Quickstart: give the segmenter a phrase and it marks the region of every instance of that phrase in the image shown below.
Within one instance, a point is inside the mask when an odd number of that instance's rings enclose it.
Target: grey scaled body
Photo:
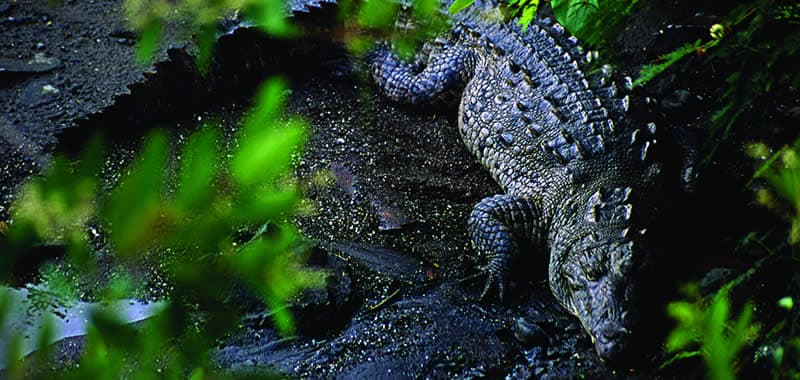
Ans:
[[[399,60],[386,45],[380,45],[367,56],[372,76],[380,92],[394,101],[410,104],[436,102],[461,93],[457,122],[464,142],[507,193],[487,197],[476,205],[467,223],[476,251],[487,260],[484,269],[488,277],[484,294],[495,289],[502,295],[512,261],[519,254],[549,254],[549,284],[555,296],[564,307],[578,317],[595,342],[596,351],[606,362],[620,362],[632,352],[637,328],[638,279],[644,261],[657,250],[649,241],[648,227],[659,215],[653,199],[658,199],[661,165],[653,159],[655,124],[635,123],[626,116],[629,100],[601,67],[591,74],[586,73],[591,58],[561,26],[546,20],[535,21],[524,31],[514,22],[491,21],[482,15],[492,7],[477,4],[457,16],[449,33],[428,44],[414,63]],[[519,252],[530,245],[534,252]]]

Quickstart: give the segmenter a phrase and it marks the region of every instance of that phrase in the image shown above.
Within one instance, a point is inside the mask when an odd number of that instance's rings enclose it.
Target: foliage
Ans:
[[[519,18],[518,19],[517,23],[523,27],[523,30],[527,30],[527,28],[534,18],[538,10],[540,1],[538,0],[510,0],[508,3],[512,15]]]
[[[759,0],[745,3],[733,8],[720,23],[712,25],[710,29],[710,40],[704,43],[697,41],[693,44],[686,44],[661,58],[660,62],[643,67],[635,84],[641,86],[672,65],[693,52],[705,57],[705,64],[723,68],[728,72],[724,85],[716,96],[717,108],[711,117],[711,153],[729,133],[734,124],[747,114],[750,125],[761,125],[768,129],[770,121],[759,116],[773,108],[776,101],[790,99],[800,86],[800,72],[795,68],[800,56],[800,31],[796,27],[800,22],[800,7],[782,0]]]
[[[679,323],[667,338],[667,349],[674,353],[680,351],[677,358],[681,359],[699,354],[703,357],[708,369],[709,378],[717,380],[731,380],[735,378],[735,362],[738,353],[745,345],[752,342],[758,331],[757,325],[752,323],[753,306],[745,305],[738,317],[730,317],[730,303],[727,292],[721,291],[714,296],[707,305],[699,296],[699,291],[696,286],[688,286],[686,290],[688,300],[673,302],[668,305],[668,314]],[[699,351],[691,350],[699,345]]]
[[[262,88],[252,111],[246,116],[237,139],[238,146],[230,152],[219,152],[220,133],[210,124],[193,133],[181,148],[172,148],[166,134],[157,130],[147,137],[137,160],[127,168],[121,182],[106,190],[96,177],[104,161],[100,140],[95,140],[77,162],[58,157],[43,176],[28,183],[11,209],[12,219],[5,235],[0,240],[4,269],[15,267],[14,259],[24,259],[37,244],[66,245],[68,262],[86,276],[93,276],[100,264],[87,233],[87,227],[109,238],[116,263],[113,279],[97,292],[108,300],[128,297],[136,275],[125,271],[153,262],[166,273],[171,288],[167,310],[138,329],[123,324],[119,316],[105,312],[93,313],[80,366],[63,374],[65,378],[130,377],[142,378],[181,377],[188,368],[201,379],[210,367],[208,352],[218,339],[237,326],[240,309],[229,300],[239,287],[248,289],[270,308],[276,328],[285,334],[293,333],[293,322],[286,306],[287,300],[303,288],[321,284],[321,274],[300,267],[301,249],[295,229],[282,222],[300,207],[301,196],[290,173],[292,158],[300,154],[306,126],[300,119],[282,117],[284,82],[273,79]],[[66,300],[76,294],[68,281],[50,266],[43,277],[49,294]],[[242,240],[242,226],[252,231],[249,239]],[[166,173],[176,172],[174,182]],[[173,150],[179,160],[171,160]]]
[[[754,175],[754,181],[766,181],[756,189],[756,201],[772,210],[787,221],[789,225],[788,241],[795,248],[800,241],[800,160],[797,155],[800,151],[800,138],[791,146],[784,146],[771,154],[770,148],[762,143],[751,144],[746,151],[753,159],[764,162]],[[767,332],[765,339],[768,343],[761,347],[760,355],[769,358],[774,378],[796,378],[800,377],[800,338],[798,331],[800,324],[800,313],[797,313],[794,300],[790,295],[777,300],[777,306],[786,311],[785,317]],[[787,285],[787,291],[796,296],[800,290],[800,278],[796,274],[791,282]],[[800,259],[793,250],[793,260],[796,264]]]
[[[800,76],[796,64],[800,58],[800,30],[791,26],[800,17],[797,8],[785,5],[779,0],[761,0],[738,6],[728,15],[722,24],[728,36],[722,39],[718,48],[709,54],[709,63],[722,63],[733,66],[725,81],[727,86],[720,96],[720,103],[724,105],[716,111],[712,117],[715,129],[724,137],[739,118],[748,110],[768,110],[773,102],[778,99],[786,99],[800,87]],[[755,116],[754,123],[768,126],[770,123]]]
[[[555,18],[560,23],[572,34],[580,39],[586,44],[596,46],[606,46],[619,33],[624,22],[639,0],[609,0],[602,3],[597,0],[553,0],[549,2],[552,7]],[[507,5],[510,15],[518,18],[517,22],[525,30],[533,20],[539,8],[540,0],[508,0]],[[475,0],[456,0],[449,6],[449,13],[454,14],[459,12],[473,4]]]
[[[686,43],[681,47],[659,58],[661,62],[653,64],[644,65],[640,71],[639,77],[633,82],[633,86],[642,86],[685,57],[692,53],[697,52],[702,46],[701,40],[698,40],[693,43]]]
[[[785,311],[784,318],[775,325],[766,335],[765,340],[767,343],[760,347],[756,358],[766,360],[768,364],[772,369],[772,378],[788,378],[795,379],[800,378],[800,334],[798,334],[798,328],[800,328],[800,315],[795,308],[793,297],[783,297],[778,302],[778,306]]]
[[[160,41],[169,25],[183,33],[192,36],[199,49],[198,60],[200,67],[207,67],[214,52],[214,44],[219,21],[224,17],[240,18],[274,36],[286,38],[300,35],[303,31],[291,23],[286,0],[181,0],[177,1],[163,0],[125,0],[125,9],[133,27],[141,31],[137,46],[137,59],[141,62],[148,62],[157,51]],[[376,38],[391,40],[394,47],[401,57],[409,58],[427,40],[445,29],[448,21],[446,15],[441,12],[439,0],[415,0],[408,2],[397,0],[339,0],[338,5],[340,18],[347,27],[345,38],[346,45],[355,53],[362,53],[371,46]]]
[[[619,33],[624,22],[639,0],[609,0],[601,2],[597,0],[552,0],[551,3],[555,17],[571,33],[587,44],[597,46],[606,46]]]
[[[800,150],[800,139],[791,147],[783,147],[769,157],[768,153],[770,148],[763,144],[754,144],[749,147],[748,152],[753,158],[768,158],[753,176],[767,181],[769,188],[760,188],[757,193],[757,200],[766,207],[782,211],[781,200],[789,205],[791,211],[781,212],[790,223],[789,241],[793,244],[800,242],[800,158],[798,154]]]
[[[644,67],[636,85],[642,84],[685,56],[694,53],[727,72],[726,85],[717,97],[718,108],[711,117],[711,143],[716,144],[727,136],[733,125],[748,114],[751,125],[762,125],[768,128],[771,121],[763,115],[774,113],[772,106],[775,102],[791,99],[791,94],[796,93],[800,78],[796,68],[800,46],[800,32],[787,26],[797,20],[797,8],[774,1],[763,0],[745,4],[734,8],[720,24],[713,25],[710,30],[711,40],[705,43],[698,41],[693,45],[687,45],[664,57],[661,63]],[[751,343],[750,309],[747,305],[740,316],[727,321],[729,311],[728,290],[735,285],[730,283],[712,299],[708,307],[703,307],[699,301],[672,303],[668,312],[680,322],[669,338],[668,345],[671,349],[687,347],[687,342],[698,342],[712,378],[733,379],[736,361],[744,359],[736,355],[743,345]],[[794,247],[800,240],[800,163],[798,159],[799,140],[791,147],[783,147],[774,153],[766,144],[751,144],[747,149],[750,156],[765,163],[754,174],[754,180],[767,186],[758,186],[756,200],[785,218],[790,225],[788,240]],[[800,338],[797,334],[797,313],[790,313],[756,338],[764,344],[759,347],[755,358],[764,357],[775,378],[800,376],[800,370],[795,361],[784,358],[798,358]],[[777,300],[775,309],[783,308],[791,311],[794,305],[791,296]],[[797,291],[787,288],[787,292]]]
[[[397,0],[342,0],[339,15],[345,25],[351,26],[356,33],[348,37],[345,42],[352,51],[359,54],[366,52],[374,43],[376,39],[387,40],[391,41],[393,47],[400,57],[410,59],[423,43],[444,30],[447,26],[449,21],[446,14],[441,11],[441,5],[439,0],[414,0],[405,2]],[[467,7],[472,2],[468,1],[460,4],[454,4],[453,7]]]
[[[474,2],[474,0],[456,0],[449,6],[448,11],[451,15],[460,12],[465,9],[472,5]]]
[[[137,61],[148,62],[157,50],[168,25],[180,25],[181,30],[192,37],[199,47],[198,63],[205,68],[213,54],[218,22],[224,17],[234,17],[240,13],[254,24],[273,36],[288,37],[295,35],[297,31],[287,19],[284,0],[180,0],[176,1],[166,0],[126,0],[124,4],[126,13],[133,27],[140,32],[137,47]]]

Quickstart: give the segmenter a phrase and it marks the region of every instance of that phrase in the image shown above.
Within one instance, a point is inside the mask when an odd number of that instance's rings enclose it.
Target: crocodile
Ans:
[[[378,91],[394,102],[412,105],[436,103],[455,98],[459,105],[457,118],[460,135],[471,153],[486,167],[505,193],[486,197],[475,206],[467,221],[468,231],[487,278],[481,298],[496,291],[501,300],[509,279],[512,266],[522,255],[549,254],[548,281],[556,300],[579,319],[591,338],[601,360],[607,364],[626,363],[637,349],[637,333],[643,329],[638,304],[644,297],[641,285],[650,259],[664,252],[651,228],[662,216],[663,161],[653,152],[657,142],[655,123],[635,121],[630,114],[631,95],[630,77],[613,79],[609,66],[596,64],[596,53],[584,51],[578,40],[552,19],[536,19],[526,28],[487,16],[493,6],[478,3],[454,16],[447,32],[428,42],[414,60],[401,60],[386,42],[377,44],[365,57],[368,70]]]

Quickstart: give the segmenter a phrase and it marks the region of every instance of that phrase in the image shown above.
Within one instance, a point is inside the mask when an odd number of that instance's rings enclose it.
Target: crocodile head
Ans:
[[[636,286],[633,257],[634,243],[630,241],[597,242],[589,236],[577,242],[567,254],[562,273],[566,291],[565,305],[578,317],[586,330],[591,336],[598,354],[603,361],[610,365],[624,365],[632,359],[636,316]]]
[[[632,221],[631,213],[630,188],[616,188],[606,191],[599,191],[583,202],[587,205],[586,212],[569,215],[571,222],[557,233],[556,242],[551,253],[550,282],[554,293],[563,305],[578,317],[584,328],[591,336],[599,356],[607,365],[619,367],[633,365],[641,358],[636,356],[642,351],[638,347],[644,332],[640,331],[643,311],[644,273],[643,268],[653,252],[646,238],[650,237],[646,229],[632,227],[639,224],[640,220]]]

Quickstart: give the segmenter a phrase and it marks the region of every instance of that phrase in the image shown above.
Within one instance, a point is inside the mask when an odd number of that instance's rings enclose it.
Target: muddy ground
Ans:
[[[614,372],[601,364],[579,322],[556,303],[548,289],[541,257],[532,257],[521,266],[508,299],[479,301],[482,279],[468,279],[476,269],[464,222],[476,202],[501,190],[459,142],[453,107],[414,109],[396,106],[379,97],[351,66],[351,58],[336,43],[311,39],[300,42],[274,41],[253,31],[242,30],[223,38],[210,80],[202,80],[192,67],[191,46],[170,33],[151,65],[136,65],[133,60],[133,33],[128,30],[117,1],[69,1],[51,6],[42,1],[0,1],[0,154],[2,158],[0,216],[4,217],[14,189],[25,177],[41,170],[53,150],[70,151],[98,130],[118,143],[117,162],[129,161],[135,142],[153,125],[169,128],[177,136],[198,126],[197,120],[220,119],[227,131],[235,130],[257,80],[276,73],[290,78],[288,112],[301,115],[311,123],[310,142],[296,169],[300,179],[310,181],[320,173],[332,173],[330,185],[313,187],[306,193],[315,211],[297,218],[298,228],[315,243],[314,263],[333,272],[326,289],[306,296],[294,307],[299,329],[296,339],[280,339],[258,311],[247,317],[243,329],[213,356],[221,368],[247,372],[270,368],[294,377],[374,377],[649,378],[689,378],[703,376],[697,361],[665,371]],[[680,42],[702,33],[711,16],[698,15],[685,7],[671,13],[668,6],[641,14],[618,42],[622,70],[630,71]],[[655,118],[691,125],[703,124],[702,85],[683,96],[697,73],[685,68],[686,77],[676,80],[675,75],[647,89],[656,101]],[[700,225],[726,205],[711,205],[689,225]],[[74,358],[77,345],[62,345],[61,358]],[[701,245],[724,251],[715,241]],[[110,178],[122,165],[107,168]]]

